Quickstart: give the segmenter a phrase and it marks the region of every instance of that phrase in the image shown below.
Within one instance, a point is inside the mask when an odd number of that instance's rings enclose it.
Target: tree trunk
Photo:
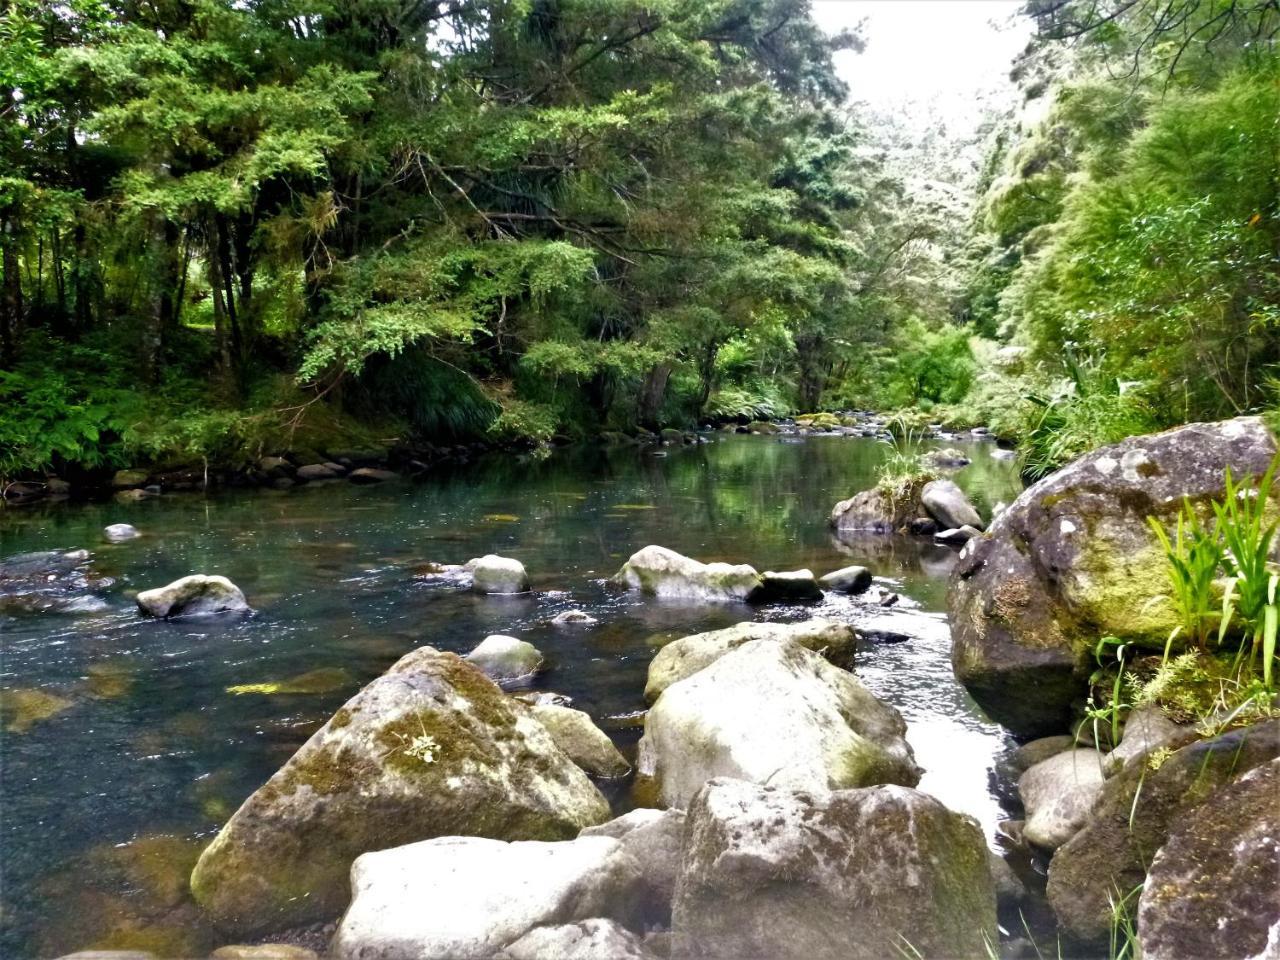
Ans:
[[[0,236],[0,247],[2,247],[3,293],[0,299],[0,358],[6,366],[11,365],[16,357],[17,344],[21,334],[23,318],[23,299],[16,244],[18,237],[18,225],[15,217],[7,217],[3,223],[3,230]]]
[[[646,376],[640,393],[637,414],[638,424],[654,430],[658,425],[657,417],[663,401],[672,369],[672,363],[663,363],[652,367]]]

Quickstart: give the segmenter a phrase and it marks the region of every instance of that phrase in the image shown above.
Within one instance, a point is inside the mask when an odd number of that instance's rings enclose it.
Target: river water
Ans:
[[[681,448],[564,449],[545,459],[501,455],[422,480],[361,487],[341,481],[289,490],[167,496],[137,503],[50,504],[0,510],[0,557],[36,550],[90,548],[96,570],[115,579],[95,611],[0,617],[0,687],[56,696],[57,712],[30,724],[10,717],[0,739],[0,956],[46,956],[89,947],[145,947],[166,954],[217,945],[185,897],[185,876],[196,853],[230,815],[341,703],[405,652],[424,643],[463,654],[491,632],[511,633],[540,647],[550,664],[535,686],[570,696],[633,757],[648,661],[663,640],[748,619],[841,618],[891,634],[909,631],[866,600],[832,596],[810,607],[697,606],[621,595],[604,583],[634,550],[654,542],[700,559],[750,563],[761,569],[812,568],[818,575],[854,562],[870,567],[882,586],[900,593],[912,639],[862,645],[856,669],[864,683],[903,712],[924,778],[920,787],[981,821],[990,840],[1004,812],[991,769],[1012,742],[971,701],[952,676],[942,612],[952,550],[901,538],[835,539],[825,525],[831,504],[871,485],[887,447],[872,440],[843,437],[715,436],[713,443]],[[223,573],[242,587],[257,614],[234,621],[155,622],[138,617],[132,595],[192,572]],[[428,563],[459,563],[489,551],[519,558],[531,573],[535,592],[521,598],[479,597],[421,574]],[[992,457],[993,444],[946,444],[963,448],[974,462],[954,475],[985,514],[1021,489],[1011,465]],[[285,680],[320,669],[307,685],[320,692],[287,694],[231,693],[227,688]],[[593,627],[552,628],[549,617],[575,606],[600,619]],[[133,523],[145,536],[116,546],[103,541],[104,525]],[[601,784],[619,812],[630,806],[630,782]]]

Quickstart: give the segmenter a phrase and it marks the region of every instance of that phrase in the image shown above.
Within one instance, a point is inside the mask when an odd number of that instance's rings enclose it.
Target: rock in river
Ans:
[[[1067,727],[1072,701],[1083,696],[1091,669],[1090,651],[1098,636],[1119,636],[1161,649],[1180,618],[1171,603],[1166,560],[1146,520],[1151,515],[1171,524],[1186,497],[1206,511],[1209,499],[1222,496],[1224,472],[1229,465],[1237,478],[1264,473],[1276,453],[1276,441],[1259,417],[1247,417],[1210,424],[1192,424],[1159,434],[1137,437],[1094,451],[1027,489],[991,526],[988,536],[968,543],[952,575],[947,601],[953,629],[952,661],[958,677],[992,718],[1025,737],[1059,732]]]
[[[596,726],[588,714],[568,707],[550,703],[531,704],[532,715],[546,727],[555,742],[570,759],[589,774],[605,778],[618,778],[630,772],[630,765],[605,733]]]
[[[451,836],[364,854],[351,869],[352,901],[336,932],[329,954],[336,960],[455,960],[489,958],[538,927],[601,917],[631,921],[641,880],[637,864],[616,839],[589,837],[561,843],[531,842],[506,843],[491,839]]]
[[[823,593],[811,570],[806,569],[792,571],[767,571],[762,574],[762,586],[750,597],[754,602],[767,603],[808,603],[822,600]]]
[[[544,659],[540,651],[532,644],[507,635],[495,634],[487,637],[467,655],[466,659],[492,679],[499,682],[523,679],[533,676],[542,666]]]
[[[517,594],[527,592],[530,588],[530,580],[523,564],[515,559],[490,554],[467,562],[473,576],[473,591],[486,594]]]
[[[997,943],[995,894],[982,830],[973,819],[950,812],[933,797],[904,787],[887,786],[814,794],[715,778],[698,795],[688,811],[687,846],[673,910],[674,956],[717,958],[793,958],[805,960],[884,960],[891,957],[948,958],[988,956],[985,945]]]
[[[873,577],[870,570],[865,567],[855,565],[844,567],[823,576],[820,580],[820,584],[824,587],[834,591],[852,594],[861,594],[866,592],[872,584]]]
[[[1127,763],[1120,772],[1106,781],[1084,828],[1058,849],[1050,863],[1046,893],[1064,931],[1079,941],[1105,943],[1111,929],[1111,901],[1119,890],[1123,897],[1143,882],[1147,867],[1173,833],[1185,827],[1190,830],[1213,810],[1218,790],[1251,769],[1280,756],[1280,720],[1272,720],[1174,750],[1154,771],[1147,763]]]
[[[725,654],[753,640],[793,641],[810,650],[821,653],[828,659],[842,666],[852,664],[857,638],[852,628],[845,624],[822,618],[815,618],[798,623],[744,622],[728,628],[687,636],[669,643],[658,652],[650,663],[645,691],[645,700],[651,704],[669,686],[705,668]]]
[[[685,807],[708,779],[721,776],[818,791],[885,783],[916,784],[921,773],[904,738],[905,724],[897,711],[878,700],[852,675],[791,640],[762,639],[749,641],[693,675],[666,688],[647,715],[636,764],[642,787],[664,806]]]
[[[134,539],[140,536],[139,532],[136,528],[129,524],[124,523],[110,524],[104,528],[104,535],[105,539],[112,543],[116,543],[123,542]]]
[[[719,562],[703,563],[661,546],[650,545],[633,554],[614,578],[614,582],[629,589],[660,597],[707,601],[747,600],[753,598],[762,585],[762,578],[754,568],[746,564],[735,565]]]
[[[1280,956],[1280,758],[1256,767],[1240,779],[1222,789],[1192,817],[1177,825],[1153,861],[1138,907],[1138,928],[1143,960],[1216,960],[1220,958]]]
[[[610,815],[606,800],[522,704],[508,698],[486,676],[457,656],[424,646],[408,654],[341,708],[272,778],[243,804],[202,855],[192,876],[192,893],[223,928],[244,932],[283,927],[334,915],[347,903],[350,864],[361,853],[442,835],[484,836],[499,839],[560,839],[574,837],[582,827],[602,822]]]
[[[224,614],[238,614],[251,612],[242,591],[226,577],[195,574],[181,578],[163,587],[139,592],[136,599],[140,611],[147,615],[166,619]]]
[[[1095,749],[1076,749],[1056,754],[1033,765],[1020,776],[1018,787],[1027,814],[1024,832],[1025,838],[1043,849],[1056,850],[1082,828],[1101,790],[1103,781],[1102,765],[1103,755]]]
[[[961,488],[951,480],[934,480],[924,485],[921,491],[921,502],[925,510],[943,530],[958,529],[967,526],[980,530],[984,525],[979,514]]]

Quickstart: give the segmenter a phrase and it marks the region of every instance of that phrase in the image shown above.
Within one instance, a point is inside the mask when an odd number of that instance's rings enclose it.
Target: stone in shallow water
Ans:
[[[724,776],[818,791],[889,782],[915,785],[921,773],[904,738],[906,726],[898,712],[875,698],[856,678],[791,640],[751,640],[685,679],[666,688],[647,715],[637,759],[638,788],[665,806],[685,807],[708,779]]]
[[[544,659],[540,651],[530,643],[506,635],[494,634],[487,637],[468,654],[466,659],[495,681],[505,681],[521,679],[533,676],[542,666]]]
[[[472,588],[474,592],[489,594],[515,594],[527,592],[530,588],[530,579],[522,563],[515,559],[491,554],[469,561],[466,566],[471,570],[473,577]]]
[[[251,612],[244,595],[238,587],[224,576],[212,576],[195,574],[181,578],[163,587],[142,591],[137,596],[137,605],[144,614],[159,618],[194,617],[224,614],[241,614]]]
[[[506,697],[492,681],[456,655],[424,647],[409,653],[350,700],[262,787],[245,802],[202,855],[190,880],[194,895],[224,929],[243,933],[323,919],[342,911],[349,897],[348,873],[353,859],[365,852],[445,834],[489,836],[501,839],[563,839],[608,818],[609,804],[524,705]]]
[[[346,686],[352,682],[352,675],[343,668],[331,667],[315,669],[285,680],[236,685],[226,688],[226,692],[235,695],[255,694],[266,695],[292,695],[328,693]]]
[[[873,577],[870,570],[865,567],[853,565],[841,568],[825,575],[819,581],[822,586],[830,590],[852,594],[862,594],[871,587]]]
[[[975,820],[949,811],[933,797],[904,787],[885,786],[817,794],[761,786],[728,779],[714,779],[696,797],[688,810],[687,843],[673,910],[674,956],[728,958],[759,957],[811,960],[878,960],[900,956],[946,958],[987,956],[985,945],[997,943],[996,903],[985,841]]]
[[[110,524],[104,528],[104,536],[110,542],[115,543],[124,542],[139,537],[140,533],[136,528],[129,524],[124,523]]]
[[[614,582],[629,589],[659,597],[703,601],[744,601],[753,598],[763,584],[760,574],[747,564],[733,565],[719,562],[703,563],[661,546],[650,545],[634,553],[614,577]]]
[[[1056,850],[1082,828],[1103,786],[1102,753],[1092,749],[1077,749],[1057,753],[1033,765],[1021,775],[1017,787],[1027,813],[1024,835],[1027,840],[1043,849]]]
[[[804,603],[820,601],[824,595],[811,570],[805,569],[793,571],[767,571],[763,573],[761,587],[751,596],[752,602],[765,603]]]
[[[75,704],[72,700],[44,690],[30,688],[0,689],[0,718],[3,718],[4,730],[11,733],[25,733],[38,723],[63,712]]]

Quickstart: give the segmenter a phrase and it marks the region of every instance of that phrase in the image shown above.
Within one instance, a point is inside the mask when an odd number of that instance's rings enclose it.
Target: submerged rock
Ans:
[[[819,579],[820,584],[827,589],[855,595],[864,593],[871,587],[873,578],[870,570],[864,567],[855,565],[841,568],[825,575]]]
[[[486,676],[457,656],[425,646],[408,654],[344,705],[272,778],[242,805],[200,857],[191,881],[194,895],[224,929],[248,933],[333,916],[348,902],[348,868],[360,853],[452,833],[506,839],[563,839],[609,817],[608,803],[522,704],[509,699]]]
[[[68,551],[43,551],[16,555],[0,561],[0,614],[25,614],[93,612],[104,607],[105,603],[91,592],[111,585],[112,579],[95,576],[91,568],[92,556],[88,550],[79,549]]]
[[[889,782],[915,785],[921,773],[904,738],[905,724],[897,711],[878,700],[853,677],[792,640],[757,639],[733,649],[693,675],[666,688],[647,715],[636,762],[642,790],[650,792],[661,805],[684,808],[707,780],[719,776],[819,791]]]
[[[762,578],[754,568],[746,564],[735,565],[719,562],[703,563],[661,546],[650,545],[633,554],[614,578],[614,582],[629,589],[659,597],[706,601],[743,601],[753,598],[762,585]]]
[[[696,796],[688,812],[688,842],[673,909],[673,956],[723,958],[765,957],[804,960],[881,960],[902,955],[925,958],[981,957],[997,941],[996,902],[985,842],[976,821],[949,811],[933,797],[904,787],[888,786],[814,794],[715,778]]]
[[[548,731],[557,745],[572,761],[589,774],[605,778],[618,778],[630,772],[631,767],[606,734],[595,725],[588,714],[568,707],[550,703],[541,703],[530,706],[533,715]]]
[[[379,483],[399,479],[401,474],[390,470],[372,467],[360,467],[350,472],[347,477],[352,483],[365,485]]]
[[[588,837],[560,843],[502,841],[452,835],[359,856],[351,870],[352,902],[339,925],[329,952],[335,960],[452,960],[456,958],[489,958],[537,928],[595,918],[610,918],[631,921],[641,878],[636,864],[618,841],[605,837]]]
[[[744,622],[728,628],[684,637],[668,643],[658,652],[650,663],[645,691],[645,700],[652,704],[665,689],[703,669],[727,653],[753,640],[792,641],[840,665],[852,664],[857,637],[852,628],[845,624],[822,618],[814,618],[798,623]]]
[[[129,524],[124,523],[110,524],[104,528],[104,536],[110,543],[118,543],[127,541],[139,537],[140,533],[136,528]]]
[[[196,575],[181,578],[163,587],[138,592],[136,601],[141,613],[158,618],[196,617],[223,614],[244,614],[252,611],[239,587],[223,576]]]
[[[495,681],[510,681],[531,677],[543,666],[544,658],[540,651],[530,643],[507,635],[495,634],[487,637],[467,655],[466,659]]]
[[[352,683],[353,678],[346,669],[335,667],[327,667],[305,672],[285,680],[235,685],[226,688],[226,692],[233,695],[257,694],[262,695],[311,695],[332,692]]]
[[[32,688],[12,688],[0,690],[0,720],[6,733],[25,733],[38,723],[57,715],[73,706],[75,701],[44,690]]]
[[[1090,649],[1099,636],[1114,635],[1162,649],[1179,618],[1171,602],[1166,560],[1146,521],[1150,515],[1172,524],[1186,496],[1207,511],[1207,500],[1222,496],[1224,472],[1229,465],[1237,478],[1264,473],[1276,453],[1276,442],[1259,417],[1248,417],[1211,424],[1192,424],[1152,436],[1136,437],[1090,453],[1024,491],[992,524],[988,536],[967,544],[952,576],[947,601],[953,627],[952,661],[957,676],[989,715],[1020,735],[1034,736],[1066,729],[1072,702],[1083,695],[1091,669]]]
[[[490,554],[467,562],[473,576],[472,591],[488,594],[516,594],[528,592],[530,588],[530,580],[523,564],[516,559]]]
[[[596,618],[581,610],[573,609],[563,611],[551,618],[550,623],[556,626],[589,626],[599,622]]]
[[[1127,764],[1119,773],[1106,781],[1084,828],[1058,850],[1049,864],[1047,897],[1064,931],[1080,941],[1104,943],[1111,932],[1112,900],[1131,891],[1144,882],[1147,866],[1174,831],[1184,824],[1191,826],[1212,806],[1215,792],[1249,770],[1280,755],[1280,720],[1273,720],[1185,746],[1171,754],[1154,770],[1146,763]]]
[[[1102,753],[1092,749],[1075,749],[1055,754],[1033,765],[1019,778],[1018,789],[1026,811],[1026,819],[1023,834],[1028,841],[1043,849],[1056,850],[1082,828],[1102,788]]]
[[[1280,758],[1258,766],[1213,795],[1195,814],[1176,825],[1151,865],[1138,907],[1138,936],[1143,960],[1202,960],[1220,958],[1280,956]]]

